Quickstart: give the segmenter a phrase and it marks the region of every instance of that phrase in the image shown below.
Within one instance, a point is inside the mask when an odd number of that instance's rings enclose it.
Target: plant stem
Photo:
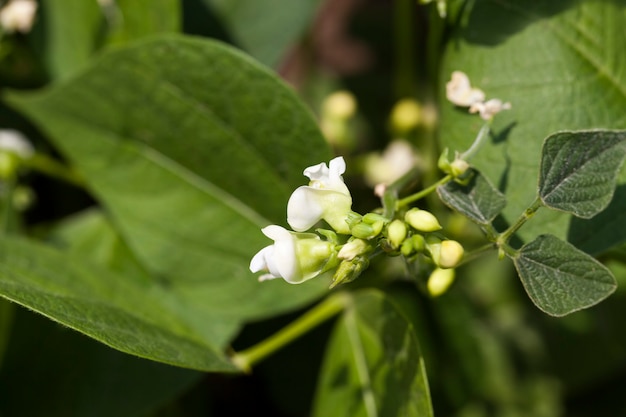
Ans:
[[[497,247],[495,243],[492,242],[473,250],[465,255],[461,261],[456,267],[458,267],[462,265],[472,261],[476,259],[488,251],[494,250]]]
[[[290,324],[273,335],[255,345],[240,352],[237,352],[231,355],[231,361],[244,372],[250,372],[253,365],[261,361],[283,347],[320,324],[342,311],[349,303],[350,297],[347,293],[339,292],[328,297],[303,315]]]
[[[84,187],[84,181],[80,174],[58,161],[43,154],[36,154],[23,162],[29,168],[47,175],[51,177],[59,179],[79,187]]]
[[[417,168],[413,168],[399,179],[392,183],[386,188],[382,199],[384,211],[384,218],[392,219],[397,208],[398,195],[401,190],[417,179],[421,172]]]
[[[492,119],[491,119],[485,123],[480,130],[470,148],[461,154],[460,157],[461,159],[466,161],[470,159],[480,148],[484,144],[485,140],[488,136],[488,133],[490,129]]]
[[[527,208],[515,223],[497,237],[497,245],[501,248],[507,245],[508,240],[510,239],[512,235],[524,225],[528,219],[532,218],[539,208],[543,206],[543,203],[538,196],[535,201]]]
[[[398,209],[420,199],[428,195],[434,191],[437,187],[445,184],[453,179],[452,175],[448,174],[435,183],[426,188],[425,188],[417,193],[411,195],[404,198],[400,200],[396,203],[396,209]]]

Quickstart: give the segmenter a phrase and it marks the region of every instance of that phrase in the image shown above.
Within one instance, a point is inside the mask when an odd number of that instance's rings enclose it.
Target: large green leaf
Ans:
[[[543,311],[554,316],[562,316],[597,304],[615,291],[617,285],[614,277],[606,267],[589,255],[577,249],[572,245],[551,235],[542,235],[522,247],[519,252],[514,258],[514,262],[524,287],[532,301]]]
[[[626,56],[623,52],[626,36],[623,29],[626,24],[625,2],[621,1],[565,1],[539,0],[523,4],[513,0],[476,0],[467,12],[446,51],[441,78],[445,82],[454,70],[466,71],[474,85],[484,90],[488,98],[496,97],[512,103],[512,109],[498,114],[493,125],[493,137],[471,161],[505,193],[508,202],[503,214],[507,222],[513,222],[535,198],[542,143],[545,137],[557,131],[599,128],[626,129],[626,66]],[[480,118],[443,100],[440,137],[451,150],[463,150],[469,147],[482,124]],[[526,242],[540,233],[550,233],[562,238],[567,236],[570,216],[544,210],[520,230],[519,235]],[[619,183],[625,183],[623,174]]]
[[[181,21],[181,0],[117,0],[104,6],[103,11],[109,31],[107,42],[111,44],[121,44],[147,36],[162,33],[174,33],[180,31]]]
[[[221,18],[221,22],[226,26],[234,39],[241,47],[265,65],[276,66],[284,56],[289,46],[303,34],[305,27],[311,22],[320,0],[257,0],[253,1],[243,0],[204,0],[215,12]]]
[[[428,385],[423,360],[414,331],[410,324],[386,298],[382,293],[373,290],[357,293],[354,297],[353,304],[348,307],[336,326],[328,346],[316,397],[313,415],[321,417],[348,416],[386,417],[407,416],[423,417],[433,415]]]
[[[179,0],[121,0],[106,2],[75,0],[42,1],[41,13],[43,24],[35,29],[40,31],[38,45],[48,68],[49,76],[53,79],[66,79],[88,65],[93,55],[106,44],[122,44],[143,37],[159,33],[177,32],[181,24],[181,15]]]
[[[48,68],[49,76],[53,79],[61,79],[66,78],[80,69],[86,66],[91,56],[98,47],[98,37],[102,22],[102,14],[97,1],[71,0],[41,2],[41,18],[44,24],[40,26],[40,45],[41,53]]]
[[[560,132],[547,138],[542,149],[541,167],[539,181],[539,195],[544,204],[552,208],[570,212],[579,217],[591,218],[607,207],[613,196],[618,172],[626,155],[626,131],[596,131]]]
[[[170,402],[202,377],[202,373],[165,365],[123,354],[23,309],[18,309],[5,365],[0,371],[0,413],[7,416],[18,417],[46,416],[51,417],[130,417],[145,416],[149,412]]]
[[[328,283],[314,280],[300,286],[290,286],[281,281],[259,284],[248,270],[249,261],[256,251],[270,243],[258,230],[271,222],[284,222],[286,202],[292,190],[304,182],[302,168],[330,158],[328,149],[313,119],[291,90],[270,73],[233,49],[217,42],[176,36],[169,36],[138,44],[103,57],[88,71],[70,82],[31,98],[13,96],[12,102],[29,115],[82,172],[95,195],[107,208],[137,258],[194,313],[200,326],[220,326],[220,316],[228,320],[261,317],[301,305],[319,294]]]
[[[116,349],[139,356],[175,365],[204,370],[234,371],[235,367],[224,358],[221,349],[209,335],[201,333],[172,307],[172,297],[164,287],[143,280],[143,285],[122,275],[115,275],[98,266],[61,253],[42,245],[19,238],[3,237],[0,241],[0,295],[88,335]]]

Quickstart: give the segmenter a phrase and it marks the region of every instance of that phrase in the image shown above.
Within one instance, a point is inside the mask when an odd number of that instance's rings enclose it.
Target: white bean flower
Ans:
[[[315,277],[336,265],[332,259],[334,259],[335,247],[333,243],[321,240],[317,235],[309,233],[299,233],[291,232],[280,226],[270,225],[261,230],[269,238],[274,240],[274,244],[261,249],[251,260],[250,269],[254,273],[264,271],[269,272],[258,277],[260,281],[282,278],[287,282],[293,284],[301,283]]]
[[[29,33],[34,22],[35,15],[38,5],[36,1],[32,0],[10,0],[0,11],[0,25],[6,33],[12,33],[16,32],[25,33]]]
[[[468,76],[464,73],[460,71],[453,71],[451,79],[446,85],[446,95],[447,99],[457,106],[468,107],[476,103],[483,102],[485,99],[485,93],[481,90],[477,88],[472,88]]]
[[[345,171],[346,165],[343,157],[337,157],[330,161],[329,166],[324,163],[309,167],[304,170],[304,175],[310,179],[309,185],[299,187],[292,193],[287,206],[287,220],[290,226],[296,231],[302,232],[308,230],[320,220],[325,220],[337,233],[350,234],[350,229],[346,221],[351,210],[352,200],[351,195],[343,180],[342,175]]]
[[[499,99],[491,99],[485,102],[478,102],[471,105],[469,111],[471,113],[479,113],[480,117],[484,120],[488,120],[492,119],[495,115],[503,110],[511,109],[511,104],[508,102],[504,102]]]
[[[30,158],[34,153],[34,148],[27,138],[21,132],[11,129],[0,129],[0,152],[9,152],[23,159]]]

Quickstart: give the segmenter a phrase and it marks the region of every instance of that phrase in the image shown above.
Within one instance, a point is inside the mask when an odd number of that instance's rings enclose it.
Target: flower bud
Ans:
[[[370,239],[375,237],[379,234],[382,229],[382,223],[379,228],[374,228],[374,226],[366,223],[364,221],[353,226],[350,230],[351,234],[355,237],[361,239]]]
[[[365,241],[361,239],[354,239],[342,246],[338,254],[338,258],[346,260],[351,260],[360,255],[364,254],[370,250],[371,246]]]
[[[406,222],[414,228],[419,231],[426,232],[433,232],[441,229],[442,228],[437,219],[433,214],[425,210],[414,208],[406,212],[405,218]]]
[[[323,103],[323,112],[324,116],[333,119],[346,120],[354,116],[357,108],[357,104],[354,95],[347,91],[338,91],[326,97]]]
[[[422,110],[420,104],[416,101],[412,99],[402,99],[395,104],[392,110],[390,119],[391,121],[392,128],[400,134],[410,131],[416,128],[421,121],[421,116]]]
[[[402,243],[400,250],[403,256],[408,257],[412,255],[415,251],[415,249],[413,245],[413,240],[411,239],[405,239]]]
[[[436,297],[441,295],[447,291],[447,290],[454,281],[455,275],[455,269],[446,269],[436,268],[431,274],[428,280],[427,284],[427,288],[429,293],[432,297]]]
[[[369,265],[369,259],[365,256],[359,256],[351,260],[345,260],[341,262],[333,277],[332,282],[330,286],[331,289],[340,284],[348,283],[352,281],[358,277]]]
[[[396,249],[399,247],[406,238],[407,234],[407,229],[406,225],[403,221],[396,219],[389,224],[387,228],[387,235],[392,246]]]
[[[464,253],[464,249],[460,243],[454,240],[445,240],[441,242],[440,255],[438,265],[442,268],[453,268],[457,266],[463,257]]]
[[[450,165],[450,174],[454,177],[456,178],[461,176],[468,170],[470,166],[469,163],[462,159],[455,159]]]
[[[423,236],[418,234],[415,234],[411,236],[411,240],[413,248],[418,252],[422,252],[426,249],[426,244],[425,240]]]

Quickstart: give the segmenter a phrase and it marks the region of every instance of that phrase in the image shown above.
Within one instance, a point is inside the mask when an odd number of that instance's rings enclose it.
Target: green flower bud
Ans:
[[[415,252],[415,248],[413,245],[413,240],[411,239],[405,239],[402,243],[400,250],[403,256],[408,257],[414,253]]]
[[[406,238],[407,234],[407,229],[406,225],[403,221],[396,219],[389,224],[387,228],[387,235],[392,246],[396,249],[399,247]]]
[[[400,134],[413,130],[420,124],[422,109],[419,103],[412,99],[402,99],[395,104],[392,110],[390,119],[393,129]]]
[[[375,237],[376,235],[374,228],[370,225],[366,223],[362,222],[353,226],[350,231],[353,236],[360,239],[369,239]]]
[[[414,228],[419,231],[426,232],[433,232],[441,229],[442,228],[437,219],[433,214],[425,210],[414,208],[405,213],[405,218],[406,222]]]
[[[358,277],[369,265],[369,260],[364,256],[359,256],[349,261],[346,260],[341,262],[333,277],[333,280],[330,286],[331,289],[338,285],[348,283],[352,281]]]
[[[431,274],[429,278],[427,283],[427,287],[429,294],[433,297],[437,297],[445,293],[450,286],[454,282],[455,276],[455,269],[446,269],[436,268]]]
[[[468,170],[470,166],[469,163],[462,159],[455,159],[450,165],[450,174],[454,177],[456,178],[461,176]]]
[[[422,252],[426,249],[426,244],[425,240],[423,236],[418,234],[415,234],[411,236],[411,240],[413,248],[418,252]]]

